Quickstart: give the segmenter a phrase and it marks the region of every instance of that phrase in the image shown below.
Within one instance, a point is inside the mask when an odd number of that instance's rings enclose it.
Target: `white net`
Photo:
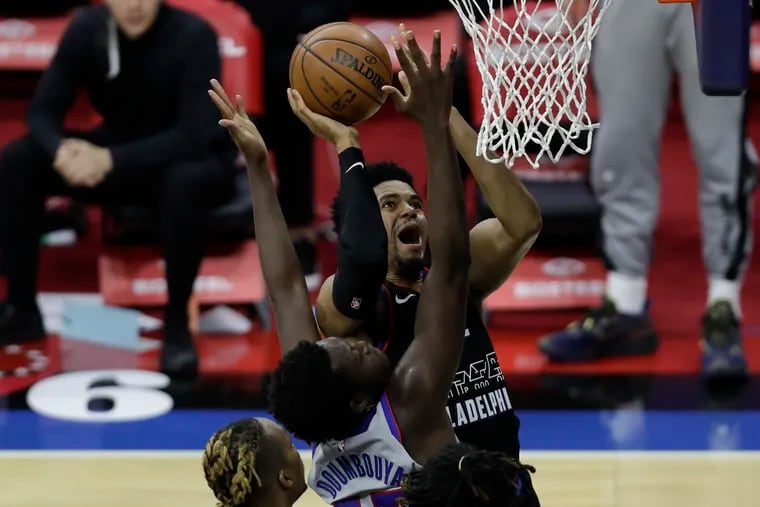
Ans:
[[[601,17],[611,0],[512,0],[448,0],[456,9],[472,42],[477,65],[483,83],[481,100],[484,115],[478,138],[477,154],[493,162],[503,162],[511,168],[517,158],[524,157],[535,169],[546,156],[556,163],[568,147],[583,155],[590,150],[593,131],[598,125],[593,122],[586,109],[587,89],[586,77],[593,39],[598,30]]]

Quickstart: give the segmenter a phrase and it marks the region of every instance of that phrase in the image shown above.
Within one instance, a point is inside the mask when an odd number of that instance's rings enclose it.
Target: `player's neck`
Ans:
[[[402,277],[399,275],[390,271],[389,270],[386,276],[386,280],[398,286],[403,287],[414,290],[420,290],[422,282],[422,277],[418,277],[414,279],[410,279]]]
[[[258,498],[254,506],[255,507],[292,507],[293,504],[288,497],[285,491],[278,489],[272,489],[269,493]]]

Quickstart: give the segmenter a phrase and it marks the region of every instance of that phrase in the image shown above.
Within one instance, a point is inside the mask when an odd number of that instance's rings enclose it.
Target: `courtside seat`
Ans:
[[[239,171],[236,177],[234,193],[228,201],[210,212],[203,226],[210,242],[234,242],[243,240],[253,237],[252,202],[247,176],[244,171]],[[104,207],[103,232],[103,240],[110,244],[130,244],[151,243],[158,240],[158,222],[156,216],[150,209],[136,206]]]

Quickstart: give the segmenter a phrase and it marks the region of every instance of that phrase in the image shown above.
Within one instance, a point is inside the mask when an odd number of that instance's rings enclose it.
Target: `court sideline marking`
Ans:
[[[687,457],[720,460],[743,459],[760,459],[760,451],[695,451],[691,450],[679,451],[623,451],[619,450],[609,451],[534,451],[526,450],[521,453],[523,458],[562,459],[569,459],[588,460],[618,458],[631,459],[683,459]],[[59,450],[0,451],[0,459],[101,459],[164,459],[199,458],[204,450],[196,450],[139,451],[85,450]],[[301,459],[311,460],[311,452],[300,450]]]

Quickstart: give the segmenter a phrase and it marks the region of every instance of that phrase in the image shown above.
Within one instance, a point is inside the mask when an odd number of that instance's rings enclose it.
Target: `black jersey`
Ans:
[[[468,305],[462,358],[448,397],[447,408],[456,434],[460,441],[466,442],[483,449],[504,452],[515,459],[519,458],[519,421],[512,408],[503,373],[500,367],[489,335],[477,309],[473,305]],[[414,328],[419,296],[418,292],[386,281],[382,286],[377,321],[372,323],[370,333],[375,341],[375,345],[387,354],[393,366],[397,364],[414,338]]]

